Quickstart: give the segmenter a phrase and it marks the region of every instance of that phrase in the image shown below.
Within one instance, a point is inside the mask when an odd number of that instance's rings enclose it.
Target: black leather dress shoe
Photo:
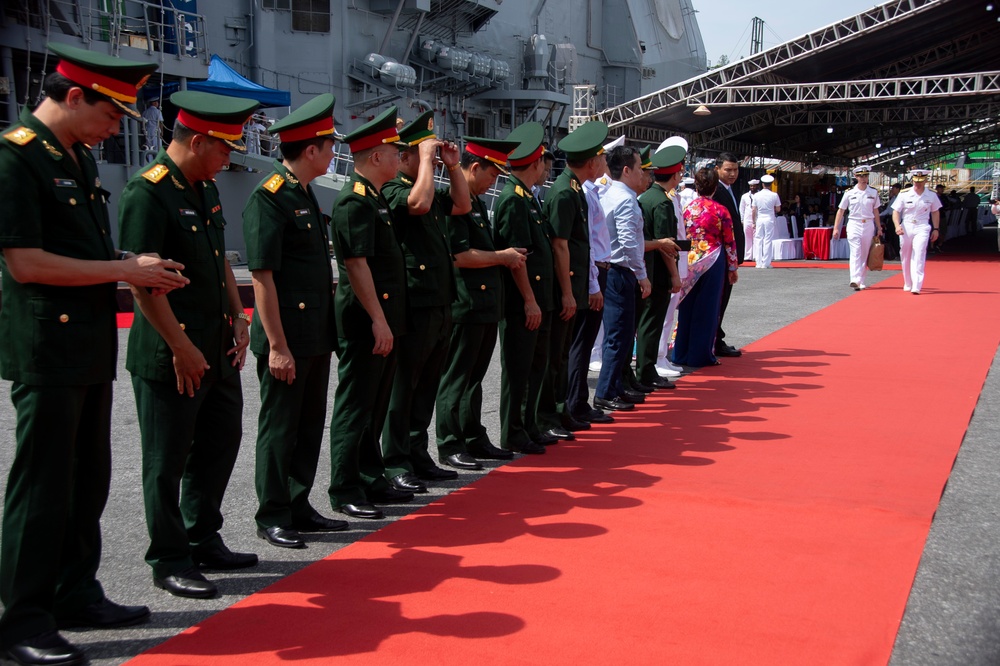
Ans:
[[[258,562],[258,555],[250,553],[233,553],[221,540],[206,546],[192,548],[192,557],[195,563],[205,568],[224,570],[240,569],[255,566]]]
[[[49,631],[26,639],[8,648],[5,656],[16,663],[27,666],[73,666],[86,663],[86,658],[83,652],[64,639],[55,631]]]
[[[575,432],[589,430],[591,426],[588,421],[581,420],[571,416],[564,415],[562,421],[562,428],[571,432]]]
[[[392,487],[388,487],[384,489],[368,489],[365,494],[369,502],[377,504],[379,503],[384,504],[407,503],[413,500],[414,496],[414,492],[398,490]]]
[[[596,408],[617,411],[628,411],[634,409],[634,404],[630,402],[627,402],[618,397],[612,399],[594,398],[594,404]]]
[[[645,382],[656,389],[662,390],[666,390],[675,389],[676,385],[668,380],[663,378],[658,377]]]
[[[592,424],[601,424],[614,423],[614,418],[599,409],[591,409],[588,413],[581,415],[577,415],[574,417]]]
[[[57,618],[57,624],[60,629],[81,627],[98,628],[112,628],[136,625],[147,621],[150,614],[148,607],[144,606],[126,606],[115,603],[106,598],[102,598],[101,600],[87,606],[75,613]]]
[[[742,351],[730,345],[726,345],[724,346],[717,346],[714,352],[716,356],[727,357],[738,357],[742,356]]]
[[[568,430],[563,428],[553,428],[544,432],[543,434],[554,438],[558,441],[572,441],[576,439],[574,434]]]
[[[556,443],[560,439],[546,431],[531,436],[531,441],[535,444],[543,446]]]
[[[298,532],[292,529],[279,526],[272,526],[265,529],[257,529],[257,536],[267,541],[275,546],[285,548],[305,548],[306,545],[301,536]]]
[[[349,522],[341,520],[328,518],[316,513],[306,519],[293,520],[292,528],[300,532],[334,532],[347,530],[349,527]]]
[[[478,462],[472,456],[467,453],[458,453],[447,456],[442,462],[452,467],[465,470],[482,470],[482,465]]]
[[[490,442],[482,442],[484,443],[469,444],[467,446],[469,454],[478,459],[493,460],[509,460],[513,459],[513,453],[504,450],[497,447]]]
[[[389,479],[390,486],[399,491],[413,493],[427,493],[427,488],[412,472],[405,472]]]
[[[215,597],[217,593],[217,587],[203,576],[197,569],[191,568],[179,572],[175,574],[163,577],[153,577],[154,586],[180,597],[205,599]]]
[[[453,470],[445,470],[436,466],[423,469],[416,470],[415,475],[418,479],[425,481],[440,481],[453,480],[458,478],[458,473]]]
[[[655,388],[651,385],[646,383],[635,381],[629,385],[629,389],[643,394],[649,394],[654,392]]]
[[[364,503],[348,503],[340,506],[337,510],[347,515],[355,518],[374,519],[382,519],[384,516],[383,512],[372,504]]]
[[[642,404],[645,400],[645,394],[640,392],[633,391],[629,389],[623,389],[622,395],[619,397],[626,401],[631,402],[634,404]]]
[[[513,444],[504,446],[505,450],[535,455],[545,453],[545,446],[534,441],[530,441],[519,444]]]

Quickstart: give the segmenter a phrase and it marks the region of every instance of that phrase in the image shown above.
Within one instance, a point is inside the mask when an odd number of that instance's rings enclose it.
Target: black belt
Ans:
[[[606,270],[610,267],[611,263],[606,261],[600,262],[595,261],[594,264],[599,268]]]

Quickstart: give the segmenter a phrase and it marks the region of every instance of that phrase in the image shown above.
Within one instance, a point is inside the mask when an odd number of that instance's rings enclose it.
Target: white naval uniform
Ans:
[[[752,201],[756,214],[754,241],[754,253],[757,268],[771,268],[773,257],[773,249],[772,244],[776,219],[776,208],[780,207],[780,199],[776,193],[765,188],[752,195]]]
[[[908,189],[900,192],[893,204],[892,209],[900,213],[901,224],[904,232],[901,238],[900,252],[904,285],[903,290],[919,294],[923,283],[927,248],[932,227],[931,222],[931,213],[941,208],[940,200],[935,193],[925,188],[922,194],[918,195],[915,189]]]
[[[867,257],[876,231],[875,222],[878,218],[879,197],[873,187],[867,187],[862,190],[857,185],[845,191],[838,208],[847,212],[847,238],[850,250],[850,282],[864,288],[864,281],[867,271]]]
[[[754,225],[752,215],[752,192],[747,192],[742,195],[739,204],[739,213],[741,218],[745,236],[745,252],[744,260],[749,261],[753,260],[754,236]]]

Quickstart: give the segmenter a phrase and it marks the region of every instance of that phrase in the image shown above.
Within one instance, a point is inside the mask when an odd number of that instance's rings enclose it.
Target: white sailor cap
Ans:
[[[752,179],[748,181],[748,185],[758,185],[760,184],[760,180],[754,179]]]
[[[686,153],[689,147],[688,142],[683,137],[677,136],[673,136],[663,141],[654,152],[658,152],[669,146],[679,146],[683,148]]]
[[[914,169],[908,173],[913,182],[923,182],[927,181],[931,173],[929,170],[923,169]]]
[[[625,136],[621,135],[612,141],[608,143],[603,146],[604,152],[609,152],[613,149],[617,147],[623,146],[625,143]]]
[[[865,176],[869,175],[870,171],[869,165],[860,165],[854,168],[853,173],[856,176]]]
[[[682,181],[682,183],[686,186],[694,185],[696,183],[695,182],[694,178],[689,177],[685,177]]]
[[[760,180],[762,184],[769,184],[773,182],[774,182],[774,178],[772,175],[768,174],[763,176],[762,176]]]

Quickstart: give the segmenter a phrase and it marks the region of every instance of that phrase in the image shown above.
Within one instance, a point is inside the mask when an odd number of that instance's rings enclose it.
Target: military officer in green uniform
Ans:
[[[453,467],[468,469],[482,468],[476,458],[506,460],[514,455],[493,445],[482,422],[482,382],[489,368],[497,340],[499,322],[503,312],[503,275],[514,269],[523,269],[527,251],[520,247],[509,247],[499,251],[495,249],[488,211],[480,196],[491,188],[500,173],[507,174],[505,167],[508,156],[519,144],[514,142],[464,136],[466,144],[461,159],[461,168],[470,192],[471,211],[463,215],[453,215],[447,219],[451,251],[454,255],[458,297],[452,308],[454,326],[451,337],[449,354],[437,393],[437,445],[440,459]]]
[[[83,664],[85,654],[57,634],[57,628],[80,626],[105,628],[142,622],[150,615],[146,606],[122,606],[109,601],[96,577],[101,555],[100,520],[110,487],[112,384],[117,366],[116,283],[122,280],[163,293],[188,283],[174,271],[184,264],[117,250],[113,245],[107,205],[110,193],[103,189],[90,147],[118,133],[123,115],[139,116],[133,107],[138,89],[156,67],[53,43],[49,48],[61,59],[42,84],[46,97],[34,111],[24,109],[19,122],[0,135],[0,198],[5,204],[0,220],[0,267],[3,301],[0,313],[0,375],[11,384],[11,398],[16,414],[16,446],[6,488],[0,551],[0,655],[21,664]]]
[[[559,142],[558,147],[566,153],[567,167],[556,179],[545,196],[544,214],[552,232],[552,251],[554,259],[556,311],[552,319],[549,343],[548,370],[541,394],[541,419],[549,428],[543,435],[546,439],[561,440],[573,439],[572,431],[588,429],[590,425],[571,416],[566,409],[569,346],[574,329],[574,319],[578,310],[582,311],[590,306],[589,286],[590,254],[588,207],[582,184],[599,176],[604,170],[603,143],[608,133],[607,125],[598,121],[591,121],[576,129]]]
[[[122,194],[119,212],[121,244],[127,249],[180,259],[191,284],[159,300],[133,287],[136,304],[135,320],[130,331],[126,367],[131,373],[141,437],[143,494],[150,542],[145,559],[152,569],[154,585],[180,597],[202,598],[214,597],[218,589],[195,566],[232,570],[257,564],[257,555],[232,553],[218,534],[223,522],[221,504],[238,452],[242,431],[242,397],[240,374],[249,340],[248,323],[231,269],[225,257],[224,216],[213,176],[229,163],[230,151],[241,148],[242,125],[258,105],[253,101],[192,91],[174,92],[169,101],[179,109],[170,145],[159,153],[151,165],[131,178]]]
[[[649,298],[637,300],[637,343],[635,375],[640,383],[657,388],[673,388],[673,384],[657,374],[655,365],[664,322],[672,294],[681,290],[677,264],[678,248],[676,244],[678,222],[672,198],[673,193],[681,178],[686,151],[681,146],[671,146],[658,151],[649,158],[649,164],[652,168],[654,183],[638,199],[644,218],[645,263],[652,288]]]
[[[353,172],[332,207],[332,238],[340,274],[334,301],[338,332],[338,381],[331,423],[331,480],[329,492],[332,508],[355,518],[380,519],[384,513],[374,504],[411,501],[414,494],[393,489],[386,479],[379,445],[396,365],[395,344],[406,324],[406,284],[405,261],[394,232],[388,204],[379,190],[396,175],[399,161],[396,107],[392,107],[345,137],[356,164]]]
[[[520,144],[509,156],[511,174],[497,202],[494,220],[494,241],[497,249],[524,248],[527,253],[526,265],[514,269],[504,279],[504,317],[499,328],[501,343],[501,396],[500,400],[501,448],[510,451],[535,454],[545,453],[544,443],[551,443],[552,439],[540,439],[541,429],[538,410],[539,397],[546,374],[553,301],[553,260],[547,225],[531,190],[544,176],[547,170],[542,143],[544,131],[540,124],[532,122],[519,126],[506,139]]]
[[[446,215],[465,215],[471,208],[468,186],[459,165],[460,152],[455,144],[439,140],[434,133],[433,111],[427,111],[399,131],[400,141],[407,146],[400,151],[400,169],[398,175],[383,186],[381,192],[389,205],[396,235],[403,253],[407,276],[407,331],[397,345],[397,365],[382,440],[382,453],[388,481],[396,490],[421,493],[428,491],[423,482],[453,478],[452,473],[438,467],[428,453],[428,431],[434,410],[437,389],[448,352],[452,326],[451,306],[455,298],[455,281],[445,219]],[[450,183],[447,193],[435,191],[434,174],[439,159],[447,170]]]
[[[255,462],[255,483],[258,500],[257,535],[278,547],[301,548],[306,545],[300,533],[339,531],[348,528],[346,521],[329,519],[319,514],[309,502],[326,422],[326,410],[332,352],[336,343],[328,222],[309,183],[326,172],[334,154],[333,94],[322,94],[272,125],[268,131],[280,137],[282,161],[274,163],[274,170],[252,192],[243,211],[244,233],[255,295],[255,315],[252,322],[250,349],[256,357],[261,400]]]

